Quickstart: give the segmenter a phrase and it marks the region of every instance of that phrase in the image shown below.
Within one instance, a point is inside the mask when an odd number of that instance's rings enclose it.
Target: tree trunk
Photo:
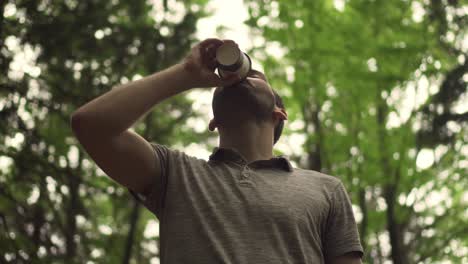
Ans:
[[[130,228],[127,237],[124,252],[124,256],[122,262],[124,264],[129,264],[130,262],[131,257],[132,253],[132,247],[134,243],[137,224],[139,219],[140,211],[140,206],[137,200],[134,200],[133,208],[131,214],[130,224]]]
[[[392,259],[395,264],[407,264],[409,263],[407,254],[404,243],[403,238],[404,231],[396,218],[395,213],[395,193],[396,189],[394,185],[389,185],[385,187],[385,191],[384,197],[387,204],[387,214],[386,212],[387,220],[387,226],[389,234],[391,246],[391,255]]]
[[[398,183],[398,173],[394,173],[395,170],[391,167],[387,150],[387,137],[385,125],[386,122],[387,108],[386,102],[380,97],[380,91],[377,94],[377,100],[378,104],[377,109],[378,137],[378,144],[380,155],[380,165],[382,169],[386,174],[384,176],[386,182],[383,187],[384,191],[383,197],[387,205],[386,217],[387,223],[387,229],[389,233],[389,237],[391,246],[391,257],[394,264],[408,264],[408,254],[405,249],[403,238],[404,229],[398,223],[395,213],[396,200],[396,195]]]
[[[317,136],[317,140],[314,142],[309,142],[305,144],[308,147],[307,154],[308,169],[318,171],[322,171],[321,141],[322,137],[321,132],[321,126],[319,118],[319,107],[317,106],[314,107],[307,104],[303,108],[303,114],[305,121],[305,127],[304,127],[306,134],[310,131],[309,125],[312,125],[313,129]],[[309,109],[311,108],[316,108],[313,110]]]
[[[5,36],[3,36],[4,23],[4,8],[8,1],[4,0],[6,1],[0,1],[0,49],[2,49],[4,45],[4,42]],[[8,68],[6,55],[1,54],[0,59],[0,72],[3,76],[7,76]],[[5,81],[0,79],[0,83],[4,83]]]
[[[69,204],[67,212],[67,227],[65,231],[66,249],[66,256],[67,262],[72,262],[72,261],[76,254],[76,244],[74,238],[77,231],[76,219],[76,215],[78,210],[79,194],[78,192],[79,188],[79,180],[78,176],[72,174],[69,178],[69,189],[70,191]]]
[[[8,1],[1,1],[0,4],[0,48],[3,47],[3,40],[4,42],[3,33],[4,13],[4,9]]]
[[[362,221],[361,221],[359,233],[360,233],[360,239],[365,252],[366,252],[366,233],[368,225],[368,215],[367,206],[365,198],[365,189],[361,187],[359,189],[359,205],[361,209],[362,213]]]

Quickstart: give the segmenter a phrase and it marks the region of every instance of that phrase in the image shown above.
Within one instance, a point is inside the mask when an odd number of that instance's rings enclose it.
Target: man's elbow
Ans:
[[[70,121],[70,126],[72,130],[75,135],[81,130],[82,130],[83,122],[83,114],[78,112],[74,112],[70,117],[69,123]]]
[[[86,114],[79,112],[75,111],[70,117],[69,124],[74,135],[79,139],[81,139],[87,136],[92,130],[90,126],[90,121]]]

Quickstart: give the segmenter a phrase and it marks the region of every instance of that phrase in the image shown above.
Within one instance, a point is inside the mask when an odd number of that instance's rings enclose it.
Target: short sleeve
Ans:
[[[169,165],[175,161],[177,165],[177,159],[181,159],[182,153],[176,150],[173,150],[163,145],[158,144],[151,142],[150,143],[156,155],[156,159],[155,160],[156,166],[160,167],[160,177],[154,175],[152,187],[148,192],[149,193],[144,194],[128,189],[132,196],[142,204],[150,211],[160,220],[162,216],[162,211],[164,207],[164,201],[167,187],[168,177],[171,169]]]
[[[362,258],[363,254],[363,249],[360,240],[356,222],[353,214],[351,202],[346,190],[341,181],[340,181],[331,195],[331,205],[327,221],[324,242],[324,251],[326,259],[340,256],[354,251],[359,253]]]

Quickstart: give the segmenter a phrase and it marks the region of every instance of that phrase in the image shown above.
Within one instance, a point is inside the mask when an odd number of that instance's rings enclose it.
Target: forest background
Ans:
[[[254,60],[254,67],[265,71],[273,88],[284,98],[289,117],[283,136],[275,147],[275,154],[287,155],[296,167],[320,171],[338,177],[344,182],[351,197],[365,253],[364,263],[468,263],[468,172],[467,24],[468,5],[466,0],[352,0],[278,1],[158,0],[66,1],[3,0],[0,6],[0,263],[159,263],[157,244],[159,240],[157,219],[137,203],[126,190],[111,180],[96,166],[70,132],[70,115],[77,108],[118,85],[146,76],[180,61],[196,42],[206,37],[233,38]],[[155,108],[132,128],[148,140],[164,144],[205,159],[218,143],[216,134],[207,132],[212,91],[196,89],[168,100]]]

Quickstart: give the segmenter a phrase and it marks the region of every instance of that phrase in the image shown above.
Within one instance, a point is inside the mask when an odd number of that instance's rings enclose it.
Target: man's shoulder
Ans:
[[[314,184],[319,184],[322,186],[329,188],[334,188],[339,185],[341,181],[338,177],[321,172],[313,170],[309,170],[300,168],[294,168],[294,172],[298,175],[302,176],[306,180],[311,182]]]
[[[191,154],[186,152],[182,147],[178,146],[171,146],[164,144],[153,142],[149,142],[150,144],[156,152],[163,152],[165,156],[166,155],[171,156],[175,158],[186,159],[191,161],[195,161],[199,162],[204,161],[204,160]]]

